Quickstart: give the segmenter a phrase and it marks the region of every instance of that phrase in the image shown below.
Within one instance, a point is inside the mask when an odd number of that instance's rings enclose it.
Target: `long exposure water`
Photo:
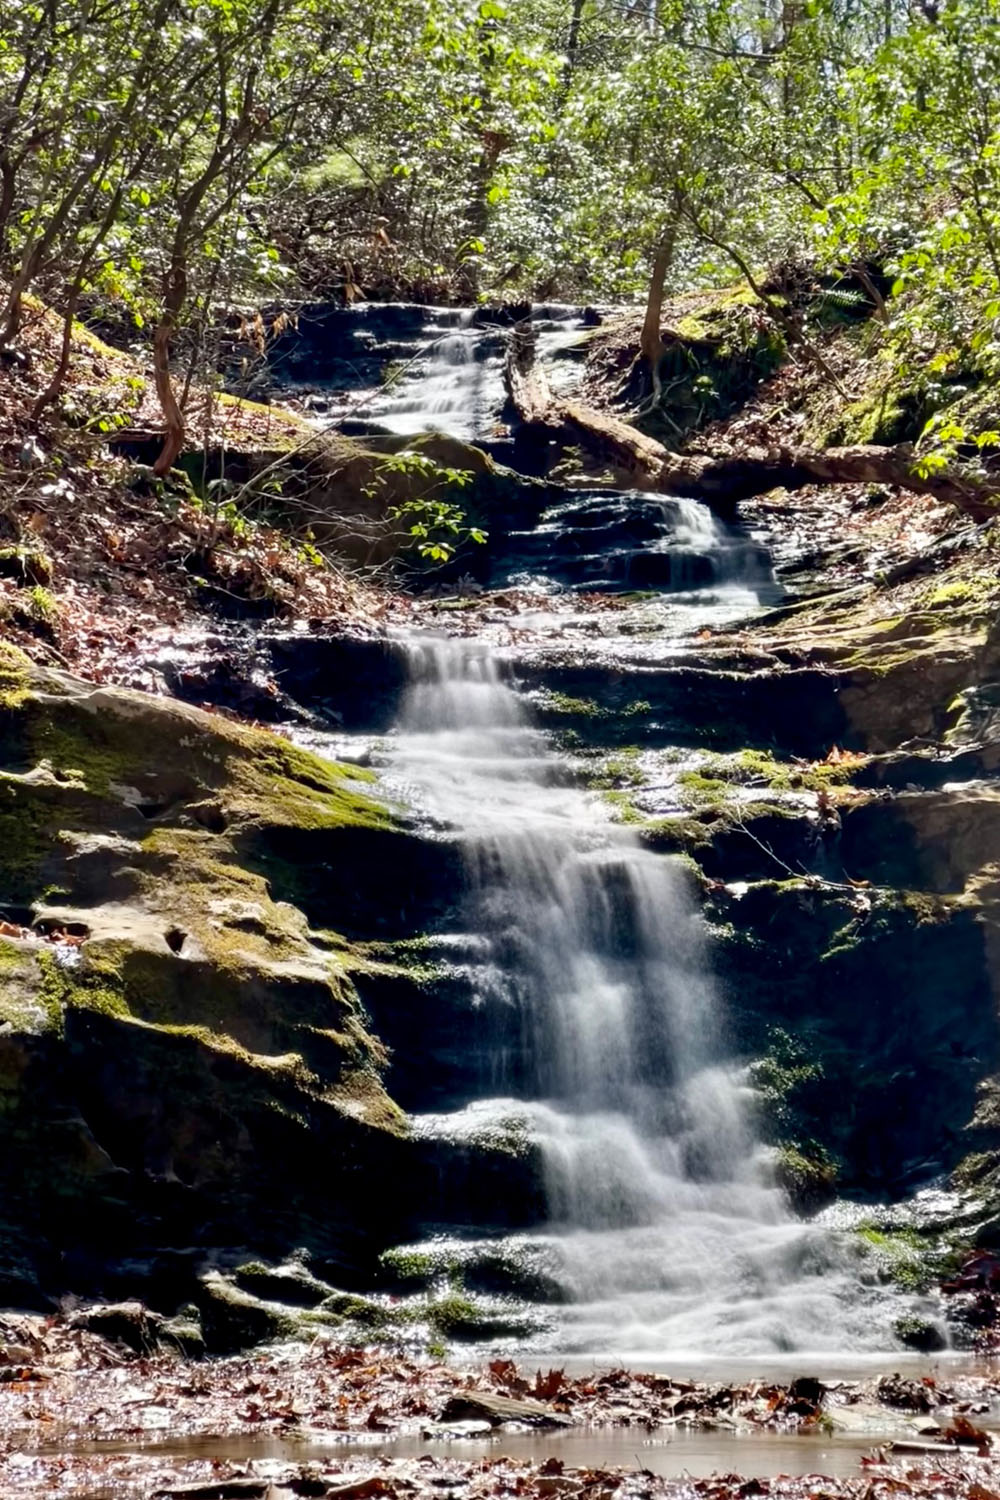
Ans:
[[[460,1110],[415,1119],[418,1132],[452,1141],[520,1131],[541,1155],[548,1224],[535,1234],[553,1258],[564,1298],[552,1311],[553,1340],[562,1354],[654,1359],[863,1354],[899,1348],[893,1324],[914,1306],[868,1272],[859,1242],[822,1219],[807,1224],[792,1215],[754,1132],[748,1083],[732,1048],[711,972],[711,957],[683,863],[647,851],[633,831],[611,821],[607,805],[576,783],[564,755],[533,725],[528,707],[485,644],[473,640],[410,638],[410,687],[387,754],[387,782],[462,849],[466,886],[460,942],[478,945],[474,979],[482,1013],[515,1017],[516,1047],[497,1046],[477,1097]],[[682,603],[662,613],[663,631],[693,630],[775,598],[768,551],[740,528],[725,526],[698,502],[608,490],[570,493],[527,530],[511,534],[494,567],[496,581],[534,589],[659,590]],[[498,411],[499,353],[465,313],[444,310],[433,354],[402,386],[379,400],[379,420],[403,432],[438,428],[471,437],[487,411]],[[579,337],[580,319],[569,309],[550,309],[540,324],[542,357]]]
[[[473,309],[428,307],[411,359],[402,362],[394,380],[351,405],[352,416],[370,419],[384,429],[406,436],[433,430],[466,440],[483,439],[499,423],[505,400],[502,367],[504,350],[503,329],[474,319]],[[580,309],[555,304],[532,309],[542,357],[557,358],[573,347],[584,325]],[[564,360],[554,366],[553,385],[559,391],[578,377],[579,367],[573,360]]]
[[[681,863],[644,850],[631,830],[609,822],[599,801],[569,781],[564,761],[532,725],[525,706],[484,646],[454,639],[411,643],[412,682],[390,754],[390,778],[439,824],[459,833],[467,870],[469,919],[490,946],[482,983],[499,989],[519,1016],[531,1073],[520,1097],[483,1097],[461,1112],[417,1120],[419,1130],[455,1136],[516,1119],[542,1152],[550,1224],[541,1236],[553,1247],[568,1300],[557,1314],[562,1351],[689,1357],[889,1350],[901,1302],[865,1276],[860,1252],[823,1223],[805,1224],[790,1213],[749,1124],[746,1085],[729,1051],[701,928]]]

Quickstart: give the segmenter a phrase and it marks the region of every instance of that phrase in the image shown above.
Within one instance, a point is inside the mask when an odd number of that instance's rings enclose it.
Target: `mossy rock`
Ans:
[[[490,1342],[500,1339],[526,1339],[538,1334],[544,1320],[515,1304],[451,1293],[430,1300],[422,1313],[433,1335],[450,1342]]]
[[[559,1279],[555,1254],[547,1245],[530,1240],[508,1237],[496,1240],[439,1239],[389,1249],[379,1259],[379,1269],[387,1287],[398,1292],[430,1291],[435,1288],[449,1288],[458,1294],[513,1297],[524,1300],[550,1303],[563,1301],[566,1295],[565,1287]]]
[[[778,1147],[795,1150],[796,1177],[804,1177],[798,1158],[832,1165],[840,1191],[906,1192],[915,1164],[925,1176],[953,1169],[970,1148],[968,1129],[985,1060],[997,1056],[998,1036],[983,922],[975,906],[932,895],[824,884],[803,878],[753,883],[739,892],[713,891],[708,902],[717,977],[728,1004],[735,1051],[755,1059],[750,1072],[759,1097],[758,1128]]]
[[[201,1279],[196,1300],[207,1350],[214,1354],[231,1354],[252,1345],[294,1335],[298,1326],[295,1318],[290,1312],[241,1290],[219,1272],[208,1272]]]
[[[792,1204],[799,1211],[810,1212],[831,1201],[835,1196],[838,1177],[838,1167],[827,1151],[813,1142],[805,1145],[787,1144],[777,1148],[775,1163],[776,1178]]]
[[[392,813],[371,797],[365,773],[322,761],[281,739],[164,699],[92,685],[35,667],[11,647],[0,652],[0,909],[37,935],[0,940],[0,1132],[6,1213],[20,1233],[39,1247],[37,1275],[53,1291],[87,1290],[103,1259],[162,1239],[166,1224],[189,1243],[254,1245],[269,1257],[310,1242],[334,1261],[348,1236],[362,1257],[400,1232],[409,1205],[372,1200],[367,1175],[405,1170],[406,1120],[381,1082],[386,1051],[370,1032],[350,975],[350,945],[333,933],[313,931],[304,913],[283,897],[294,894],[291,867],[272,859],[274,840],[305,840],[328,871],[350,858],[359,840],[403,838]],[[66,1282],[65,1264],[92,1267],[79,1282]],[[349,881],[339,887],[348,917]]]
[[[252,1260],[237,1267],[232,1275],[237,1287],[262,1299],[305,1307],[317,1307],[333,1294],[333,1290],[328,1284],[313,1276],[302,1263],[293,1261],[277,1266],[270,1266]]]
[[[260,515],[262,509],[286,529],[307,533],[311,543],[367,565],[403,558],[411,569],[423,566],[405,520],[393,519],[397,508],[427,495],[456,504],[468,525],[493,532],[533,523],[545,502],[549,487],[499,464],[478,447],[445,434],[371,437],[361,442],[333,432],[321,433],[304,426],[277,433],[278,442],[262,449],[215,448],[183,454],[178,462],[198,494],[207,495],[206,483],[222,478]],[[437,467],[435,473],[393,462],[403,450]],[[474,543],[462,547],[462,561],[475,566],[484,560],[487,549]],[[467,476],[467,482],[445,483],[442,477],[451,472]],[[133,450],[132,457],[150,456]]]

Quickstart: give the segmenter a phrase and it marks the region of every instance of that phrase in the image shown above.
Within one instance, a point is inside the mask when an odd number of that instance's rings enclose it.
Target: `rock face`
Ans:
[[[362,893],[407,835],[369,795],[364,773],[321,762],[284,740],[166,700],[91,685],[34,667],[9,648],[0,664],[0,833],[4,934],[0,944],[0,1111],[3,1220],[0,1299],[32,1306],[65,1289],[125,1295],[154,1283],[183,1303],[198,1259],[246,1243],[277,1254],[295,1244],[310,1246],[332,1268],[356,1265],[399,1213],[376,1189],[406,1147],[404,1117],[380,1082],[385,1050],[367,1029],[350,973],[357,957],[343,936],[327,929],[314,892],[315,926],[288,898],[300,894],[299,859],[330,871],[330,899],[349,922],[352,881]]]
[[[466,875],[444,830],[422,831],[375,799],[370,772],[320,761],[283,739],[173,701],[89,685],[5,650],[0,668],[0,1301],[43,1308],[64,1291],[114,1301],[116,1337],[224,1351],[307,1324],[388,1332],[399,1293],[425,1300],[405,1317],[444,1338],[521,1336],[509,1299],[557,1301],[550,1268],[504,1261],[482,1247],[545,1216],[540,1163],[530,1143],[503,1129],[482,1140],[412,1129],[405,1113],[456,1109],[478,1096],[497,1036],[506,1037],[516,1089],[519,1016],[492,1014],[475,985],[475,953],[446,946]],[[687,855],[731,1021],[731,1054],[745,1060],[783,1181],[806,1207],[836,1192],[897,1199],[944,1171],[983,1200],[970,1232],[1000,1212],[1000,855],[998,586],[979,549],[894,585],[866,583],[773,610],[747,628],[706,631],[677,645],[644,625],[640,601],[617,635],[567,626],[557,644],[494,612],[487,622],[544,725],[562,738],[569,770],[610,799],[652,850]],[[381,733],[394,722],[407,679],[406,647],[393,640],[268,631],[254,645],[306,717]],[[434,1230],[456,1230],[456,1249],[383,1255]],[[138,1296],[152,1312],[122,1312]]]

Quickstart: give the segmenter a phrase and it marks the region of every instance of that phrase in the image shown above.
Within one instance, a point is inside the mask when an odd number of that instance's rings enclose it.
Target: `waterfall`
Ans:
[[[564,1351],[677,1354],[874,1350],[892,1348],[893,1296],[865,1279],[860,1255],[822,1224],[805,1224],[790,1215],[749,1125],[746,1086],[726,1049],[725,1029],[683,864],[645,851],[631,830],[609,823],[599,800],[578,789],[485,648],[473,642],[434,640],[411,645],[412,681],[390,754],[391,778],[409,799],[462,839],[469,887],[469,914],[491,949],[487,973],[519,1015],[531,1068],[520,1099],[480,1100],[458,1115],[417,1120],[418,1130],[457,1133],[495,1119],[519,1118],[543,1155],[552,1244],[570,1300],[560,1312]]]
[[[507,399],[502,374],[506,324],[490,322],[488,313],[470,308],[428,307],[424,309],[398,309],[418,314],[416,327],[408,326],[405,340],[383,334],[385,351],[382,374],[395,368],[395,379],[370,393],[360,405],[355,400],[349,415],[376,423],[378,427],[408,437],[434,430],[465,441],[487,441],[503,428],[501,417]],[[573,387],[579,377],[579,362],[571,356],[577,347],[584,324],[579,308],[555,306],[536,309],[540,356],[552,361],[553,386],[560,394]],[[353,332],[362,339],[361,357],[370,358],[368,340],[373,337],[367,317]],[[388,329],[390,306],[378,308]],[[355,317],[371,309],[360,305],[352,309]]]
[[[472,312],[471,308],[456,314],[457,322],[430,325],[426,331],[430,338],[437,334],[417,378],[412,378],[397,391],[389,390],[379,414],[381,424],[403,435],[416,434],[432,429],[467,439],[473,436],[476,384],[473,365],[477,335],[472,326]]]

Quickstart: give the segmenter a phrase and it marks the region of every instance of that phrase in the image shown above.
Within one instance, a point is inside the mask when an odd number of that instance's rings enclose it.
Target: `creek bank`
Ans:
[[[649,1470],[644,1454],[629,1466],[600,1463],[576,1466],[554,1456],[543,1461],[489,1455],[470,1459],[428,1453],[418,1458],[290,1461],[282,1458],[208,1458],[159,1457],[149,1452],[96,1458],[72,1455],[58,1459],[24,1455],[11,1480],[9,1494],[75,1497],[83,1484],[96,1482],[147,1500],[290,1500],[303,1496],[342,1500],[371,1500],[375,1497],[408,1497],[429,1500],[445,1491],[461,1500],[496,1500],[513,1492],[527,1498],[584,1495],[590,1500],[682,1500],[693,1495],[712,1500],[743,1500],[748,1495],[769,1497],[773,1500],[806,1500],[816,1493],[817,1475],[747,1477],[730,1472],[703,1477],[669,1478]],[[1000,1482],[1000,1466],[993,1460],[947,1455],[916,1454],[915,1445],[904,1454],[871,1456],[859,1477],[823,1477],[823,1493],[835,1500],[881,1500],[903,1491],[922,1500],[940,1495],[944,1485],[955,1500],[980,1500]]]
[[[113,1310],[80,1310],[68,1321],[5,1313],[0,1324],[0,1428],[6,1449],[43,1443],[51,1414],[57,1413],[68,1450],[92,1438],[99,1413],[101,1442],[120,1444],[136,1434],[136,1414],[148,1405],[159,1414],[143,1426],[184,1438],[279,1434],[294,1429],[338,1437],[418,1435],[473,1420],[513,1432],[528,1427],[595,1429],[611,1426],[651,1430],[724,1427],[799,1434],[841,1431],[881,1438],[926,1435],[935,1412],[940,1441],[961,1444],[961,1433],[946,1434],[962,1420],[989,1427],[998,1385],[988,1376],[941,1368],[932,1376],[874,1375],[868,1379],[823,1381],[805,1375],[785,1382],[763,1378],[708,1382],[662,1373],[598,1368],[582,1376],[545,1368],[522,1372],[510,1357],[494,1356],[488,1364],[458,1365],[368,1346],[345,1347],[332,1330],[321,1330],[306,1343],[294,1341],[210,1360],[193,1360],[140,1304],[122,1304]]]

